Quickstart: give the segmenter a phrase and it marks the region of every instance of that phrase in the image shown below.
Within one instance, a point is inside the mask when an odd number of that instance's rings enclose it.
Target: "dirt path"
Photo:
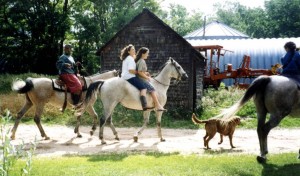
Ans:
[[[117,128],[118,134],[119,132],[120,141],[114,140],[114,136],[108,127],[105,128],[104,134],[107,141],[107,145],[101,145],[101,143],[97,136],[98,134],[98,129],[93,137],[89,135],[90,127],[81,127],[83,138],[76,138],[76,135],[73,133],[74,127],[58,126],[44,126],[45,132],[51,139],[46,141],[41,138],[38,130],[35,125],[20,125],[16,134],[16,140],[12,141],[13,144],[18,144],[24,141],[27,145],[36,137],[38,141],[37,149],[35,153],[40,156],[59,156],[67,154],[98,154],[110,152],[123,152],[146,151],[171,152],[177,152],[183,154],[190,154],[192,153],[203,154],[207,153],[203,146],[203,138],[205,131],[201,129],[200,130],[178,129],[162,129],[163,135],[167,142],[160,142],[155,128],[151,128],[145,129],[144,133],[139,138],[139,142],[134,144],[132,137],[138,128]],[[237,147],[235,149],[231,149],[228,137],[225,137],[223,144],[218,145],[219,135],[216,135],[209,143],[212,149],[208,152],[216,152],[242,153],[259,154],[259,147],[256,130],[250,130],[236,129],[233,140],[233,144]],[[273,129],[269,135],[269,152],[274,153],[293,152],[298,153],[300,145],[300,128],[298,129]]]

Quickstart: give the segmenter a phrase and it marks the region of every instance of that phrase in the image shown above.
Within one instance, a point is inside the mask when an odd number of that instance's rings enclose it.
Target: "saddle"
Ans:
[[[70,94],[70,91],[68,89],[66,84],[62,80],[58,78],[59,79],[52,79],[52,83],[53,89],[57,91],[64,92],[65,97],[64,98],[64,102],[62,108],[62,110],[60,111],[64,112],[65,108],[66,110],[67,102],[67,95],[68,91]],[[87,90],[87,86],[86,81],[83,76],[79,76],[81,77],[78,77],[81,83],[82,87],[82,91],[83,91]]]

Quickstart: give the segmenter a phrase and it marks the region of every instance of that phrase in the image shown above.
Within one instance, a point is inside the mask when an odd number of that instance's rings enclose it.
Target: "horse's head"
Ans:
[[[175,78],[178,80],[176,81],[185,80],[189,77],[188,76],[181,66],[181,65],[177,63],[174,59],[170,57],[168,63],[169,64],[173,67],[170,67],[174,70],[171,71],[171,77]]]

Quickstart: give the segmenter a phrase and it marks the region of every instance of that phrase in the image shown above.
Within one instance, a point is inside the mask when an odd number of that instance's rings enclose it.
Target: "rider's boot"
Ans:
[[[143,111],[150,110],[148,109],[153,109],[153,107],[149,107],[147,106],[147,102],[146,97],[142,95],[141,97],[140,95],[140,100],[142,105]]]
[[[81,97],[81,91],[78,95],[78,93],[72,93],[71,95],[73,103],[73,104],[75,107],[79,104]]]

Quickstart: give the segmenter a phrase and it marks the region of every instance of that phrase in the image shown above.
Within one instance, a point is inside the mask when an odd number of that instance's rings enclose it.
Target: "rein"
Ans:
[[[167,85],[163,83],[162,83],[156,79],[154,77],[153,79],[164,86],[166,86],[166,87],[171,85],[172,84]]]
[[[172,64],[175,68],[179,76],[176,78],[176,82],[174,84],[170,84],[168,85],[161,82],[154,78],[158,75],[160,75],[158,74],[162,71],[162,67],[163,68],[169,63],[166,63],[162,66],[160,67],[160,71],[155,75],[153,79],[159,83],[160,84],[164,86],[177,85],[179,83],[180,79],[182,76],[180,72],[176,66],[175,63],[176,62],[172,62]]]

